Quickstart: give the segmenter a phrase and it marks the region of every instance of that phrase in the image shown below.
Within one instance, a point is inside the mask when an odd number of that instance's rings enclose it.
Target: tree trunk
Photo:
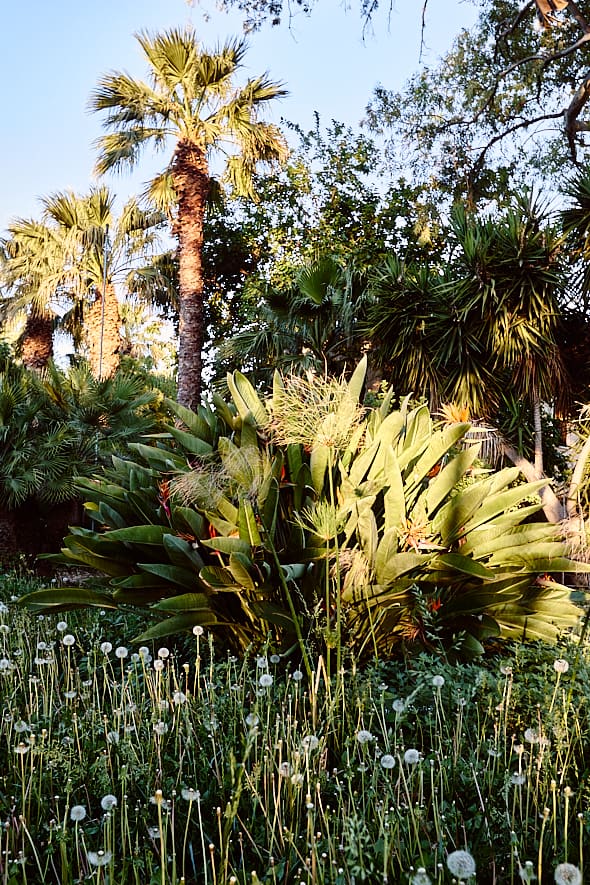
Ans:
[[[544,470],[542,441],[543,442],[541,414],[541,402],[539,398],[535,397],[532,404],[533,414],[534,436],[534,467],[538,478],[542,478]]]
[[[177,146],[173,162],[174,185],[178,202],[178,215],[176,229],[179,246],[179,324],[178,383],[177,400],[184,406],[194,409],[200,404],[202,379],[202,352],[204,340],[203,269],[203,226],[209,186],[209,177],[206,156],[197,146],[181,140]]]
[[[549,523],[559,523],[565,518],[567,514],[564,507],[550,485],[550,481],[547,479],[547,485],[540,490],[540,494],[543,510]],[[519,469],[527,481],[532,482],[542,478],[537,472],[535,465],[519,454],[515,448],[506,443],[502,443],[502,450],[505,456]]]
[[[50,315],[33,313],[28,316],[20,345],[20,354],[24,365],[29,369],[36,371],[44,369],[53,355],[53,322]]]
[[[88,358],[92,373],[97,379],[111,377],[117,370],[120,360],[121,334],[120,330],[121,322],[118,303],[113,285],[108,283],[106,287],[106,296],[104,300],[104,313],[102,291],[97,291],[97,298],[85,315],[85,333],[88,350]]]

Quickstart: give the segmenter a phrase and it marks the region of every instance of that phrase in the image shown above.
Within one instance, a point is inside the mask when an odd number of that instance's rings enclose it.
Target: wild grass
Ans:
[[[360,669],[344,654],[341,678],[329,680],[323,660],[315,660],[310,681],[298,660],[268,645],[240,659],[226,655],[202,630],[170,647],[136,647],[128,638],[139,631],[132,620],[96,612],[37,617],[17,606],[23,580],[6,577],[0,609],[0,884],[106,882],[110,885],[276,883],[470,883],[582,882],[590,867],[589,752],[590,649],[565,640],[559,647],[504,645],[477,664],[454,665],[428,654]]]

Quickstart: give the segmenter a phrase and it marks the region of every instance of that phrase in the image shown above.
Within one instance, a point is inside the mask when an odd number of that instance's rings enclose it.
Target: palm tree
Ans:
[[[303,263],[296,272],[292,286],[284,289],[264,289],[255,320],[219,346],[219,363],[224,369],[223,375],[239,366],[261,381],[270,382],[275,369],[286,370],[297,373],[311,369],[323,375],[340,376],[347,367],[350,371],[357,364],[362,354],[363,342],[358,325],[364,307],[361,275],[349,268],[344,268],[330,255],[313,258]]]
[[[127,289],[142,289],[144,295],[152,287],[162,287],[165,282],[158,256],[146,263],[145,256],[156,249],[158,229],[166,222],[161,212],[141,210],[135,199],[128,201],[118,219],[113,214],[114,195],[105,187],[96,187],[83,197],[70,192],[57,193],[43,200],[44,211],[42,221],[17,221],[9,229],[10,238],[4,242],[3,275],[12,296],[4,302],[5,315],[10,315],[25,310],[28,314],[21,350],[23,362],[32,368],[43,368],[51,354],[52,313],[58,301],[65,310],[58,324],[72,335],[77,346],[85,345],[94,377],[110,377],[118,367],[121,341],[121,322],[115,288],[122,281]],[[31,333],[37,330],[44,333],[48,343],[43,350]],[[32,351],[36,358],[34,364],[28,354]]]
[[[191,30],[174,29],[152,36],[144,32],[136,36],[150,67],[150,84],[134,79],[125,73],[117,72],[104,76],[90,99],[91,110],[108,112],[103,124],[110,132],[99,139],[97,169],[100,174],[136,165],[143,147],[150,143],[157,149],[164,149],[171,137],[175,142],[172,158],[166,170],[151,182],[148,194],[161,206],[175,206],[174,230],[179,246],[179,308],[178,401],[187,406],[196,407],[200,400],[204,332],[203,287],[203,224],[207,205],[213,186],[209,163],[216,153],[225,160],[224,176],[235,194],[251,198],[255,196],[253,180],[258,164],[282,161],[287,155],[285,140],[276,126],[258,119],[258,110],[273,99],[286,94],[284,89],[265,75],[248,81],[240,89],[233,85],[233,76],[240,66],[246,49],[243,41],[230,41],[210,53],[202,48]]]

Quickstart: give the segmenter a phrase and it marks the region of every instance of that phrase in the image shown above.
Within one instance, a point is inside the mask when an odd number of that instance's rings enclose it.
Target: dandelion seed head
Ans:
[[[531,744],[535,744],[539,743],[540,738],[539,734],[535,729],[531,728],[527,728],[524,733],[524,740]]]
[[[121,660],[127,658],[128,654],[129,654],[128,649],[124,646],[120,646],[115,649],[115,656]]]
[[[167,659],[170,655],[170,651],[167,647],[163,647],[159,649],[158,650],[157,654],[159,658],[163,659]]]
[[[262,669],[267,669],[268,667],[268,659],[264,656],[259,656],[256,661],[256,664],[257,668]]]
[[[68,626],[66,621],[61,621],[57,622],[56,627],[57,631],[62,633],[66,631]]]
[[[553,664],[553,668],[558,674],[562,674],[566,673],[569,669],[569,662],[564,659],[556,659]]]
[[[23,742],[21,742],[16,746],[14,748],[14,752],[19,755],[24,755],[30,751],[30,745]]]
[[[270,687],[273,683],[273,675],[265,673],[260,676],[259,681],[259,685],[263,688]]]
[[[524,774],[518,772],[514,772],[511,777],[511,784],[518,786],[522,786],[526,782],[526,778]]]
[[[292,680],[296,682],[300,682],[303,678],[303,672],[299,669],[292,672],[291,676]]]
[[[404,712],[406,708],[405,700],[401,699],[397,699],[393,701],[392,708],[395,713],[400,714]]]
[[[87,859],[92,866],[99,867],[105,866],[110,863],[112,856],[112,852],[101,850],[96,851],[98,852],[91,851],[87,851]]]
[[[404,756],[404,762],[408,765],[415,765],[419,763],[421,758],[421,754],[418,750],[413,748],[410,748],[405,751]]]
[[[62,638],[62,644],[67,647],[72,647],[75,643],[75,637],[71,634],[65,634]]]
[[[441,688],[445,684],[445,680],[443,676],[436,674],[432,679],[432,683],[433,687],[437,688]]]
[[[101,807],[105,812],[109,812],[118,805],[118,801],[116,796],[112,794],[107,794],[101,798]]]
[[[385,754],[381,756],[380,761],[382,768],[389,770],[393,769],[395,765],[395,759],[393,755],[389,754]]]
[[[431,880],[427,874],[425,868],[420,867],[416,872],[410,879],[410,885],[431,885]]]
[[[279,664],[281,659],[279,654],[273,654],[270,656],[270,660],[271,664],[275,665]]]
[[[366,744],[374,739],[372,734],[369,730],[362,729],[357,732],[356,736],[356,740],[357,740],[359,744]]]
[[[554,878],[556,885],[582,885],[582,876],[578,867],[570,863],[563,863],[556,866],[554,873]]]
[[[249,713],[246,717],[245,721],[248,727],[252,728],[259,724],[259,716],[254,713]]]
[[[292,771],[291,766],[289,762],[286,761],[281,763],[279,767],[279,772],[280,776],[285,777],[290,777]]]
[[[200,625],[195,625],[192,629],[193,634],[198,637],[202,636],[204,633],[204,628]]]
[[[312,751],[318,748],[320,742],[316,735],[307,735],[303,737],[301,744],[304,750],[308,751]]]
[[[160,720],[153,725],[153,730],[157,735],[161,736],[167,733],[168,729],[168,724]]]
[[[187,801],[191,802],[200,799],[200,791],[193,788],[183,788],[181,791],[182,798]]]
[[[156,659],[153,664],[154,668],[155,671],[159,672],[163,671],[165,666],[164,661],[160,659]]]
[[[476,871],[476,864],[471,854],[464,850],[456,850],[448,855],[446,863],[451,874],[459,879],[468,879],[474,876]]]
[[[87,814],[86,808],[82,805],[73,805],[70,811],[70,817],[72,821],[76,822],[80,822],[86,818]]]
[[[173,701],[176,705],[180,705],[186,703],[188,697],[182,691],[178,690],[173,693]]]
[[[103,641],[100,646],[100,650],[101,650],[103,654],[107,655],[112,651],[113,647],[111,642],[107,641]]]

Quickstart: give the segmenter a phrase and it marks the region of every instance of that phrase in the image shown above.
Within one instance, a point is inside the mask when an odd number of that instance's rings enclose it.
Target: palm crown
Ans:
[[[284,160],[287,153],[285,141],[277,127],[258,118],[259,109],[272,100],[285,94],[285,90],[265,75],[249,80],[240,89],[234,86],[233,77],[241,66],[246,47],[242,40],[230,40],[210,53],[202,48],[191,30],[174,29],[152,36],[144,32],[137,36],[150,68],[150,83],[139,81],[120,71],[106,75],[92,95],[90,105],[93,110],[107,112],[103,127],[110,131],[99,139],[98,173],[134,166],[147,142],[163,151],[172,137],[176,142],[171,161],[165,170],[150,183],[149,194],[159,206],[176,207],[175,231],[179,242],[180,333],[178,377],[178,399],[185,404],[195,406],[200,396],[203,331],[203,271],[202,267],[203,221],[211,188],[209,164],[213,154],[220,154],[224,161],[224,178],[235,194],[250,198],[254,196],[253,177],[258,164]]]

